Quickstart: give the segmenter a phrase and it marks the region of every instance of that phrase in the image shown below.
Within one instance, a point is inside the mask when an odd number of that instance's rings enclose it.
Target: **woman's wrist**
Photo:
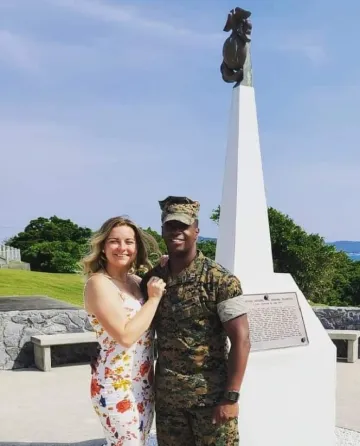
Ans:
[[[148,301],[155,303],[156,303],[156,305],[160,302],[161,298],[162,297],[154,296],[149,296],[148,299]]]

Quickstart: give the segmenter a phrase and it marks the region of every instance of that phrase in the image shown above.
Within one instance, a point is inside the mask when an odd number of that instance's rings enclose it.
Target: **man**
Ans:
[[[246,367],[250,348],[248,321],[239,280],[232,274],[197,250],[199,203],[188,198],[171,196],[159,202],[162,212],[162,235],[168,249],[169,261],[164,267],[158,265],[146,274],[142,282],[142,288],[145,293],[147,281],[153,276],[161,277],[166,283],[166,292],[163,297],[154,320],[157,336],[158,355],[155,380],[156,396],[156,427],[159,446],[235,446],[239,445],[238,420],[238,403],[239,393]],[[228,355],[227,336],[232,346]]]

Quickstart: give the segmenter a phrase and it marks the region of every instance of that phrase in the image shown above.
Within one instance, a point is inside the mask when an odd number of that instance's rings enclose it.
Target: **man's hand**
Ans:
[[[239,413],[239,404],[237,403],[233,403],[225,401],[224,401],[222,402],[221,402],[215,407],[213,411],[212,422],[214,424],[220,425],[225,423],[230,420],[238,417]]]
[[[168,262],[169,258],[169,256],[167,255],[162,255],[160,259],[160,265],[161,267],[165,267]]]

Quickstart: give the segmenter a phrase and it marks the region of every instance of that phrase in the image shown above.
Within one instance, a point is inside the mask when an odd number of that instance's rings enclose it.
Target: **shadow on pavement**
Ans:
[[[95,440],[90,440],[79,442],[68,443],[42,442],[0,442],[0,446],[102,446],[106,443],[104,439],[93,439]]]
[[[10,442],[12,441],[4,442],[0,442],[0,446],[102,446],[106,445],[105,439],[94,439],[92,440],[88,440],[80,442],[58,443],[56,442]],[[157,446],[156,438],[156,434],[153,432],[151,432],[148,441],[148,446]]]

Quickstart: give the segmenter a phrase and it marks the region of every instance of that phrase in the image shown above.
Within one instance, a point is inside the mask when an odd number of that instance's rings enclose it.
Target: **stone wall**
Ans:
[[[88,321],[86,313],[83,309],[53,309],[49,310],[8,311],[0,313],[0,369],[7,369],[26,368],[34,366],[34,359],[33,346],[30,340],[32,335],[92,331],[92,328]],[[360,308],[346,307],[314,307],[313,310],[320,320],[325,329],[347,329],[360,330]],[[88,362],[92,356],[96,354],[97,343],[52,347],[52,361],[53,365]],[[337,345],[339,357],[346,357],[346,341],[333,341]]]
[[[22,270],[26,270],[30,271],[31,269],[30,265],[29,263],[21,262],[17,262],[1,263],[1,258],[0,261],[0,269],[11,269]]]
[[[320,320],[325,329],[354,330],[360,330],[360,307],[314,307],[313,310]],[[333,342],[337,347],[337,351],[338,357],[345,358],[347,355],[347,342],[334,340]],[[360,356],[360,343],[359,345],[359,358]]]
[[[0,313],[0,369],[7,369],[26,368],[34,366],[34,360],[33,345],[31,342],[31,336],[41,334],[54,334],[59,333],[93,331],[87,319],[86,312],[81,309],[58,309],[56,310],[47,310],[9,311]],[[96,351],[97,343],[92,343],[75,346],[61,346],[52,348],[52,363],[55,365],[74,362],[87,362]]]
[[[325,329],[360,330],[360,307],[313,307],[314,311],[322,323]]]

